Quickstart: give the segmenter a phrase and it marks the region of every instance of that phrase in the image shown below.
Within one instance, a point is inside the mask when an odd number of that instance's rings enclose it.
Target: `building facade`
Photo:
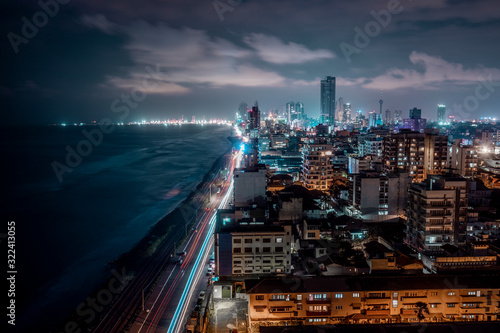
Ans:
[[[249,298],[248,313],[250,327],[252,331],[262,325],[277,325],[281,326],[306,325],[357,324],[406,323],[460,321],[492,321],[499,320],[500,281],[497,276],[426,276],[424,280],[421,276],[378,277],[327,277],[280,280],[270,279],[264,280],[248,291]]]
[[[361,172],[363,173],[351,175],[351,180],[349,191],[350,196],[349,200],[354,209],[356,215],[364,220],[371,221],[384,221],[394,219],[399,219],[404,213],[407,204],[409,179],[408,173],[386,174],[382,174],[375,172]]]
[[[321,106],[321,122],[325,124],[331,125],[335,125],[335,114],[336,108],[335,106],[336,102],[335,98],[336,90],[336,78],[332,76],[328,76],[323,80],[321,80],[320,104]]]
[[[386,172],[394,172],[398,169],[408,173],[414,182],[423,182],[427,177],[427,175],[442,173],[447,166],[447,136],[429,133],[420,133],[412,131],[402,131],[396,134],[391,134],[384,138],[383,149],[382,155],[384,168]]]
[[[333,155],[333,146],[324,138],[316,137],[311,139],[303,146],[303,178],[305,185],[305,187],[311,190],[321,190],[325,191],[329,188],[333,181],[333,163],[332,159]]]
[[[457,139],[449,148],[448,159],[448,166],[454,172],[463,177],[472,178],[477,175],[478,157],[478,152],[476,147],[470,145],[466,145],[462,144],[461,140]]]
[[[215,271],[217,276],[229,276],[236,277],[277,274],[288,274],[291,270],[291,255],[293,239],[291,226],[287,225],[279,226],[266,224],[265,218],[238,218],[235,210],[219,210],[215,235],[215,256],[216,266]]]
[[[438,253],[442,252],[442,245],[449,244],[456,246],[460,246],[464,244],[466,235],[468,199],[468,185],[466,179],[458,177],[433,175],[429,177],[428,181],[421,184],[411,184],[409,191],[409,197],[407,211],[407,244],[418,252],[427,254]]]

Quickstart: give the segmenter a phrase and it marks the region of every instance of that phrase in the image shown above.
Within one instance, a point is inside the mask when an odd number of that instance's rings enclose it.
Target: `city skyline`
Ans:
[[[458,120],[498,115],[500,68],[496,56],[499,46],[490,42],[498,37],[498,15],[494,1],[374,1],[358,3],[317,1],[306,6],[300,1],[256,1],[232,2],[170,1],[166,3],[148,3],[139,9],[131,2],[122,2],[119,6],[95,2],[71,3],[48,1],[42,5],[25,1],[4,5],[2,53],[6,55],[0,87],[7,123],[65,123],[98,121],[105,117],[117,122],[125,107],[128,121],[198,117],[233,119],[241,101],[259,100],[261,111],[284,108],[288,101],[301,101],[309,117],[319,117],[321,108],[318,93],[321,78],[336,76],[336,95],[351,103],[353,110],[361,110],[366,115],[373,110],[378,111],[380,97],[384,102],[384,110],[407,110],[414,107],[422,109],[422,118],[436,119],[436,105],[445,103],[447,113]],[[287,26],[280,23],[280,16],[286,16]],[[253,23],[252,17],[259,17],[258,24]],[[469,52],[480,49],[484,52]]]

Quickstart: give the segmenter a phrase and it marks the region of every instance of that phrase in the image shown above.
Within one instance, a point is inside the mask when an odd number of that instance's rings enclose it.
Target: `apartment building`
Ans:
[[[454,172],[463,177],[471,178],[477,176],[478,154],[477,147],[470,145],[464,145],[460,139],[458,139],[449,147],[448,158],[448,167],[454,170]]]
[[[329,188],[333,181],[333,163],[332,159],[333,155],[333,146],[326,138],[316,137],[314,138],[310,138],[303,148],[303,179],[306,187],[310,190],[321,190],[325,191]]]
[[[424,279],[422,276],[350,277],[325,277],[278,279],[265,279],[246,292],[249,296],[248,313],[250,328],[255,329],[262,325],[290,326],[295,325],[327,325],[344,323],[363,324],[429,322],[464,321],[490,321],[499,320],[500,282],[497,275],[453,276],[426,275]]]
[[[293,243],[292,227],[288,225],[272,225],[266,222],[264,218],[250,218],[246,217],[238,218],[236,210],[219,210],[215,235],[215,256],[216,266],[215,271],[217,276],[254,276],[274,274],[286,274],[291,272],[291,255]]]
[[[349,199],[350,203],[354,209],[355,214],[364,220],[375,221],[382,221],[396,219],[404,215],[404,211],[406,207],[408,195],[408,186],[410,181],[408,173],[399,173],[383,174],[376,172],[371,172],[367,171],[351,175],[351,180],[349,188]]]
[[[431,175],[426,182],[419,184],[411,184],[409,191],[409,197],[407,211],[407,244],[420,253],[438,253],[442,252],[441,247],[446,244],[457,246],[463,245],[465,241],[467,221],[468,195],[468,183],[466,179],[454,176]]]
[[[394,172],[398,169],[408,173],[414,182],[418,183],[424,181],[428,175],[441,173],[447,166],[447,140],[447,136],[435,134],[430,132],[426,133],[420,133],[407,130],[402,130],[396,134],[391,134],[384,138],[384,143],[382,156],[385,172]]]
[[[257,198],[266,198],[267,182],[267,170],[265,165],[261,164],[257,164],[254,168],[234,169],[234,205],[237,207],[243,207],[249,205]]]

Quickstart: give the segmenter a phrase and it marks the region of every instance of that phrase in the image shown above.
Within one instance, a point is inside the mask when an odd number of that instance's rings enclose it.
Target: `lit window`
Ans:
[[[398,300],[393,300],[392,303],[392,307],[394,307],[394,308],[398,307]]]
[[[339,298],[337,299],[343,298],[343,294],[341,293],[336,293],[335,296],[335,298]]]
[[[355,298],[359,298],[360,296],[360,294],[358,293],[353,293],[353,296],[351,297]]]

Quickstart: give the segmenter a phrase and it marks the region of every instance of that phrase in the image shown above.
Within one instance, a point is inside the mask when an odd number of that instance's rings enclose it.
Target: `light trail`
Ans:
[[[192,234],[183,250],[185,250],[190,242],[194,238],[191,249],[189,250],[181,267],[175,278],[162,300],[150,323],[146,333],[156,326],[155,321],[157,316],[165,305],[169,303],[173,295],[173,290],[177,287],[189,266],[196,250],[196,244],[199,244],[203,231],[208,224],[209,228],[200,250],[199,255],[193,266],[186,283],[181,297],[178,303],[168,329],[168,333],[179,332],[182,327],[176,327],[184,322],[187,311],[187,300],[192,297],[193,291],[190,287],[198,282],[202,273],[202,269],[200,269],[200,263],[205,262],[209,253],[208,248],[212,246],[213,242],[213,235],[215,228],[216,215],[211,208],[209,213],[204,213],[200,221],[196,226],[200,226],[200,231],[197,235]],[[230,178],[229,185],[224,186],[225,194],[219,201],[218,209],[225,208],[231,198],[234,185],[233,174],[235,164],[239,164],[242,156],[241,151],[234,156],[231,162],[229,176]],[[148,318],[151,313],[148,313],[144,321],[139,330],[141,331]],[[153,308],[159,298],[157,297],[152,307]]]
[[[213,239],[212,237],[215,226],[216,214],[213,214],[209,222],[210,228],[200,251],[200,253],[205,254],[205,255],[198,256],[198,258],[195,262],[192,270],[189,276],[182,295],[173,317],[168,330],[167,333],[177,332],[180,330],[176,327],[179,321],[182,323],[186,312],[184,309],[186,306],[187,295],[190,290],[192,295],[192,291],[190,287],[191,282],[193,282],[193,277],[195,273],[199,271],[199,265],[202,257],[206,257],[207,245],[210,239],[210,244],[212,244]],[[233,185],[233,179],[231,179],[231,182],[225,195],[221,201],[219,205],[219,209],[222,209],[227,203],[229,199]],[[180,317],[180,312],[183,314]]]

